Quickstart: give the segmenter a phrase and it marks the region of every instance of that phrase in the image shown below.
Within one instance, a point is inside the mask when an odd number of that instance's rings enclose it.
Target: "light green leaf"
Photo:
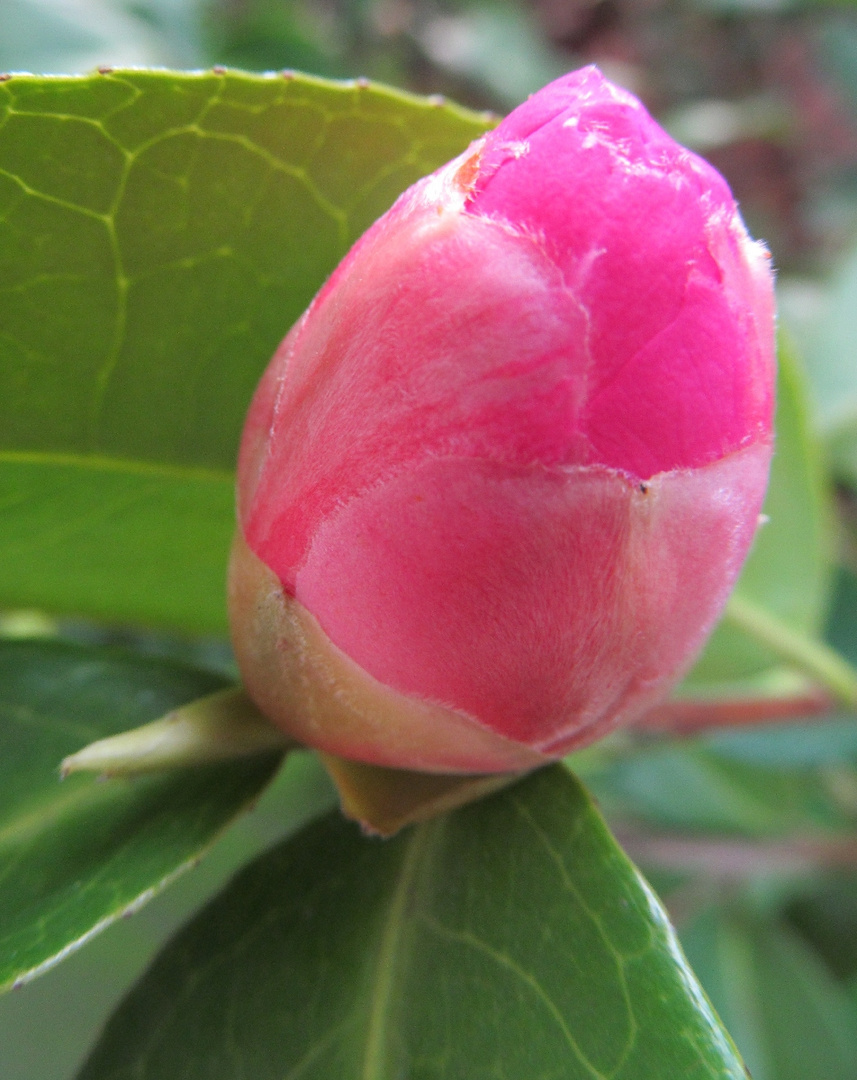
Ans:
[[[112,651],[45,642],[0,642],[0,988],[8,988],[55,963],[94,932],[149,897],[177,873],[190,866],[234,817],[256,798],[275,772],[283,755],[277,753],[191,770],[179,770],[140,778],[101,781],[93,776],[74,776],[60,783],[58,769],[61,758],[91,741],[144,722],[224,685],[219,677],[180,665]]]
[[[556,765],[489,799],[405,831],[389,842],[368,839],[334,814],[255,862],[167,948],[111,1021],[79,1080],[284,1078],[355,1080],[491,1080],[548,1077],[566,1080],[661,1080],[669,1076],[744,1080],[744,1069],[688,969],[656,899],[614,842],[577,781]]]
[[[818,957],[783,926],[747,912],[714,909],[699,917],[681,936],[696,971],[740,1046],[754,1080],[853,1080],[857,1051],[857,1011],[844,986],[836,982]]]
[[[675,829],[727,833],[749,836],[781,836],[807,829],[845,832],[853,828],[857,817],[857,770],[855,760],[823,758],[820,763],[777,763],[775,745],[770,760],[760,760],[764,753],[761,732],[753,749],[742,755],[740,741],[723,738],[683,744],[657,744],[607,761],[587,773],[587,780],[611,821],[642,821]],[[777,732],[770,732],[769,739],[776,744]]]
[[[853,316],[857,299],[857,248],[852,248],[823,282],[795,280],[785,282],[782,292],[784,302],[781,306],[784,322],[799,337],[813,395],[819,429],[838,479],[853,488],[857,487],[857,367],[854,362],[857,345],[857,322]],[[857,43],[857,38],[851,32],[846,51]],[[840,32],[828,35],[831,44],[843,37]],[[855,89],[852,79],[849,91]]]
[[[857,340],[857,331],[853,314],[857,300],[857,249],[853,249],[822,284],[809,284],[802,282],[786,282],[784,316],[787,326],[792,326],[801,343],[821,430],[826,434],[847,430],[857,422],[857,375],[853,361]]]
[[[255,384],[275,347],[355,238],[412,182],[461,150],[488,125],[484,116],[377,87],[293,77],[127,71],[76,79],[17,77],[0,84],[0,606],[30,606],[207,631],[225,628],[224,573],[233,520],[232,474],[243,417]]]
[[[205,62],[200,35],[199,0],[136,0],[132,3],[120,0],[15,0],[4,0],[0,6],[0,72],[51,72],[68,74],[88,72],[107,61],[115,66],[200,68]]]
[[[808,415],[806,390],[794,351],[785,343],[780,344],[776,444],[770,483],[763,511],[768,520],[757,533],[753,549],[736,587],[736,594],[784,621],[789,626],[810,636],[820,636],[830,592],[830,563],[833,544],[829,483]],[[724,619],[716,630],[701,657],[682,686],[682,692],[692,694],[714,689],[720,684],[736,684],[776,667],[778,657]]]

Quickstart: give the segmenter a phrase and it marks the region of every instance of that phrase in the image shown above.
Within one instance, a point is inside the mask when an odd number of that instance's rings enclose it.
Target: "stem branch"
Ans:
[[[814,640],[788,626],[782,621],[751,601],[733,594],[726,608],[725,617],[735,626],[828,689],[839,702],[851,708],[857,708],[857,670],[835,650],[822,642]]]

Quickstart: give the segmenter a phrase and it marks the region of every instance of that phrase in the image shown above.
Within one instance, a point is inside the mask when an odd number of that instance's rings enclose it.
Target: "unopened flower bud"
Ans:
[[[634,97],[587,67],[544,88],[459,158],[413,186],[356,244],[280,347],[260,384],[247,421],[239,465],[239,530],[231,570],[231,610],[236,651],[248,691],[272,720],[306,743],[346,756],[414,769],[485,772],[525,768],[565,753],[635,719],[663,696],[692,662],[723,607],[754,535],[770,460],[774,370],[772,278],[765,249],[748,237],[726,183],[711,167],[668,137]]]

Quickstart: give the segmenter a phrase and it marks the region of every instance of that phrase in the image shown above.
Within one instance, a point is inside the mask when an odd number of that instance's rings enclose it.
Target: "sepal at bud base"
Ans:
[[[343,813],[360,824],[364,834],[390,837],[406,826],[425,821],[483,798],[520,779],[520,773],[464,775],[433,774],[408,770],[392,769],[323,753],[320,757],[337,789]]]
[[[130,776],[176,768],[190,767],[280,751],[284,753],[296,745],[263,716],[240,686],[218,691],[171,711],[162,717],[133,729],[91,743],[61,761],[60,772],[62,778],[77,772],[92,772],[111,777]]]

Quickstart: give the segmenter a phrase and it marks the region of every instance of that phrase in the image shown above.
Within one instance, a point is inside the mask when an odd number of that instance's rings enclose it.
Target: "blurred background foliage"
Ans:
[[[0,70],[75,73],[102,65],[195,68],[226,65],[253,70],[297,69],[331,77],[367,76],[424,94],[441,94],[473,107],[505,112],[552,78],[583,63],[598,63],[608,76],[637,93],[675,137],[707,157],[729,179],[753,235],[766,238],[778,269],[781,322],[804,361],[818,440],[836,486],[838,571],[826,636],[855,664],[857,659],[857,3],[814,0],[177,0],[1,0],[0,5]],[[645,868],[670,907],[696,971],[745,1055],[755,1080],[857,1080],[857,724],[850,714],[823,721],[704,736],[679,742],[653,740],[625,754],[620,742],[595,748],[577,762],[630,853]],[[278,836],[283,815],[276,783],[255,814],[239,825],[195,873],[33,985],[0,1000],[0,1075],[5,1080],[68,1080],[118,996],[142,970],[154,950],[242,861]],[[109,636],[143,650],[175,652],[204,666],[230,671],[229,651],[221,642],[172,642],[112,630]],[[12,636],[55,632],[53,623],[28,613],[7,617],[0,630]],[[333,799],[321,772],[304,762],[307,813]],[[99,629],[74,627],[78,639],[104,640]]]

